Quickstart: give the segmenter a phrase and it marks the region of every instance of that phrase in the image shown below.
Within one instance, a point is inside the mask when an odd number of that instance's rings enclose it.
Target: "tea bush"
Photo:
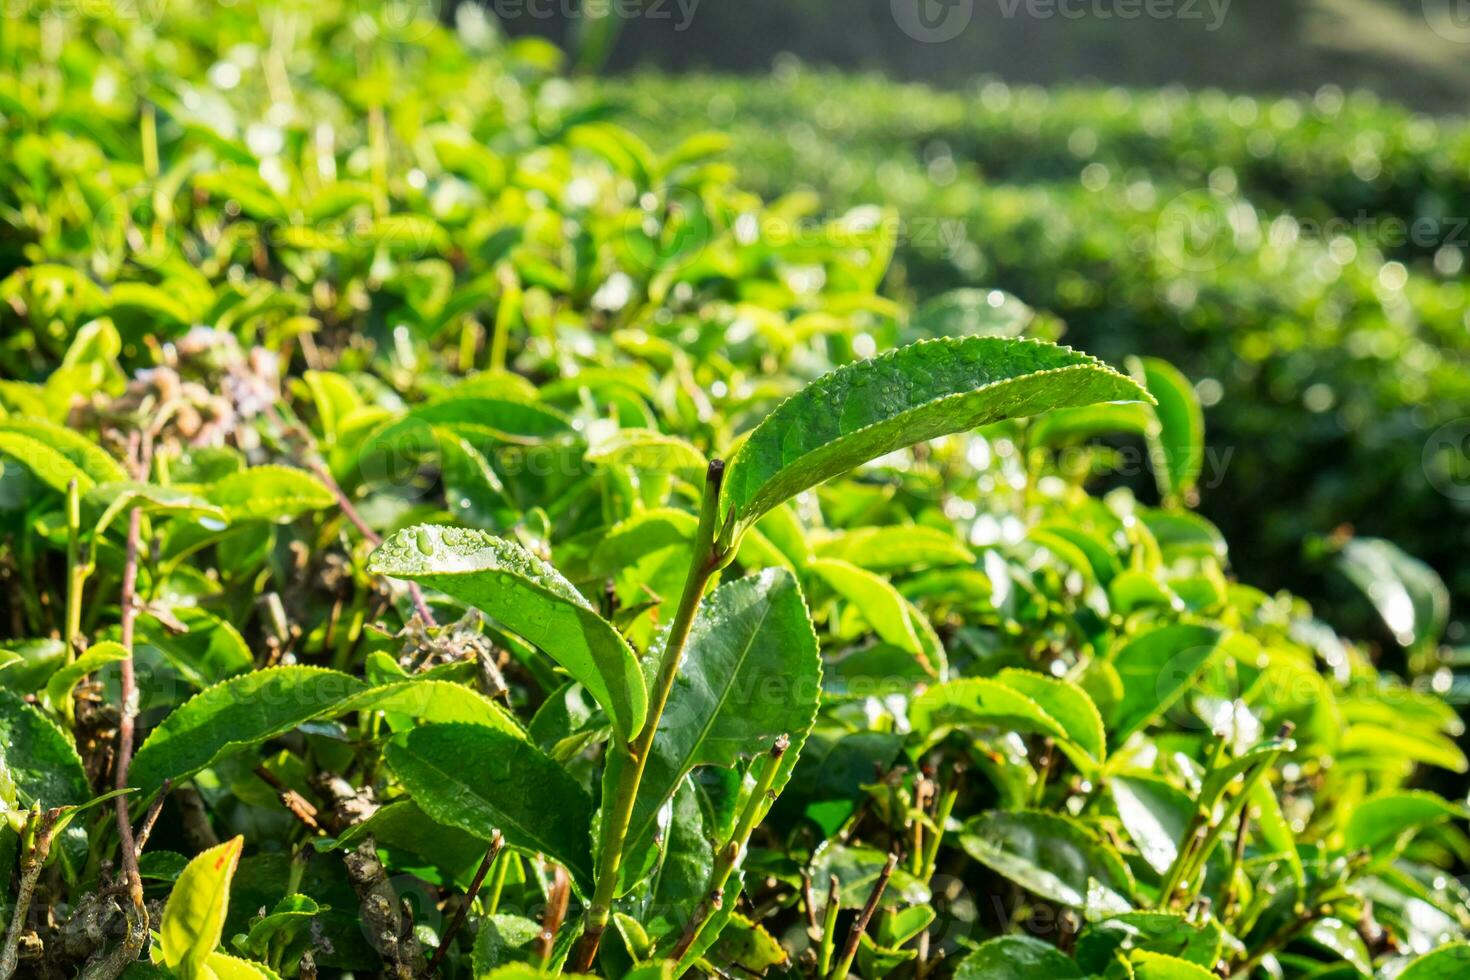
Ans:
[[[452,30],[340,3],[219,6],[199,0],[152,24],[69,5],[5,35],[0,82],[4,238],[0,469],[0,729],[0,977],[139,978],[677,976],[968,977],[1459,976],[1470,953],[1465,806],[1424,786],[1466,772],[1457,714],[1427,685],[1380,668],[1377,648],[1341,637],[1299,599],[1238,581],[1220,531],[1188,508],[1206,471],[1203,415],[1190,381],[1161,359],[1129,358],[1124,371],[1004,325],[1016,317],[1049,336],[1057,323],[959,295],[911,311],[881,294],[892,230],[864,213],[802,229],[802,202],[741,191],[713,136],[656,153],[557,75],[556,52],[536,42],[507,43],[468,7]],[[1418,667],[1434,658],[1446,617],[1441,585],[1384,540],[1358,537],[1343,549]],[[1132,449],[1148,456],[1152,485],[1089,493]]]
[[[673,139],[721,120],[743,177],[768,194],[815,188],[814,216],[883,201],[904,217],[887,224],[897,243],[889,289],[923,299],[956,288],[1001,288],[1066,321],[1068,341],[1114,361],[1134,353],[1166,357],[1204,388],[1217,461],[1202,508],[1232,538],[1255,542],[1244,568],[1258,580],[1321,597],[1335,595],[1309,543],[1343,525],[1391,538],[1447,576],[1459,592],[1470,586],[1463,554],[1466,503],[1461,440],[1469,413],[1470,301],[1462,275],[1470,237],[1466,127],[1328,91],[1311,100],[1077,90],[1054,93],[987,82],[963,94],[793,69],[769,81],[646,76],[601,93],[651,138]]]

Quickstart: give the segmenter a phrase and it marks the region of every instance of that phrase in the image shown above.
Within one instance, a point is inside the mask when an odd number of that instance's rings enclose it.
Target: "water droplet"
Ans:
[[[427,529],[419,528],[416,534],[416,543],[419,551],[426,556],[432,556],[434,552],[432,542]]]

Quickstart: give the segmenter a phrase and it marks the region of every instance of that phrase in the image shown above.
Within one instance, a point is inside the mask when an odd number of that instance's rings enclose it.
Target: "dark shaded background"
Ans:
[[[635,0],[602,0],[626,15],[599,19],[583,16],[582,0],[482,0],[511,35],[537,34],[582,54],[582,68],[619,72],[642,67],[765,73],[780,54],[844,69],[875,70],[894,78],[955,85],[983,72],[1019,82],[1052,83],[1089,81],[1134,86],[1216,86],[1235,92],[1286,92],[1316,89],[1325,84],[1367,89],[1427,111],[1450,112],[1470,109],[1470,0],[644,0],[637,15],[627,16]],[[957,5],[948,15],[968,18],[957,37],[931,44],[913,38],[898,26],[918,3],[935,23],[942,22],[948,4]]]

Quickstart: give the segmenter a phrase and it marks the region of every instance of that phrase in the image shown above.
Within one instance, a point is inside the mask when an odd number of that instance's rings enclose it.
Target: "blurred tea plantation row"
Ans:
[[[1464,274],[1470,130],[1334,91],[1274,102],[1207,93],[1021,90],[990,80],[951,94],[788,67],[766,80],[682,76],[576,77],[548,42],[508,38],[480,8],[463,5],[443,24],[351,2],[36,6],[3,21],[0,68],[0,978],[786,977],[1448,980],[1470,965],[1463,640],[1450,597],[1465,581],[1467,299]]]

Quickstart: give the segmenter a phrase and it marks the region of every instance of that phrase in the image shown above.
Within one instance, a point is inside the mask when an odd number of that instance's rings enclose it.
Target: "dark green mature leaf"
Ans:
[[[1160,874],[1165,874],[1176,858],[1195,808],[1194,802],[1184,792],[1161,780],[1141,777],[1115,777],[1108,783],[1123,826],[1147,864]]]
[[[1149,400],[1141,387],[1091,357],[1043,342],[980,337],[955,340],[922,341],[878,357],[839,368],[786,400],[753,430],[731,459],[722,490],[722,518],[742,530],[779,503],[858,465],[906,446],[1004,419],[1032,415],[1052,409],[1100,402]]]
[[[986,942],[960,962],[954,974],[956,980],[1060,980],[1083,977],[1083,973],[1077,964],[1051,944],[1029,936],[1015,935],[998,937]]]
[[[1105,919],[1086,926],[1078,938],[1074,954],[1079,965],[1089,973],[1103,974],[1113,962],[1117,950],[1135,948],[1176,957],[1206,968],[1213,968],[1219,959],[1224,944],[1224,933],[1217,921],[1212,918],[1191,921],[1183,915],[1163,912],[1133,912]]]
[[[1110,725],[1111,742],[1116,746],[1165,711],[1178,699],[1214,653],[1221,638],[1220,630],[1205,626],[1181,624],[1161,627],[1140,635],[1115,653],[1111,661],[1122,682],[1123,695]]]
[[[1131,911],[1132,877],[1123,861],[1107,843],[1072,818],[1041,811],[1004,812],[991,811],[966,822],[960,838],[961,845],[974,859],[1043,898],[1088,911],[1117,913]]]
[[[1161,494],[1167,499],[1187,499],[1194,491],[1203,463],[1205,431],[1203,411],[1193,387],[1187,378],[1171,364],[1157,358],[1138,358],[1130,364],[1131,372],[1147,389],[1156,401],[1155,418],[1145,431],[1154,457],[1155,474]]]
[[[405,851],[425,859],[464,886],[470,882],[486,851],[486,841],[457,827],[444,825],[429,818],[413,799],[402,799],[381,807],[367,819],[351,827],[335,840],[318,839],[317,848],[350,849],[366,836],[371,836],[379,847]]]
[[[696,615],[685,650],[685,658],[654,737],[629,829],[626,852],[646,856],[626,863],[629,888],[646,866],[660,808],[670,799],[683,777],[698,766],[734,767],[739,760],[767,751],[782,733],[791,740],[773,789],[778,792],[785,784],[814,721],[820,693],[821,667],[816,638],[796,579],[783,569],[771,569],[722,585],[707,598]],[[603,789],[616,786],[621,766],[627,764],[623,753],[612,753],[606,770]],[[659,655],[657,649],[649,655],[655,663]]]
[[[499,829],[509,845],[541,853],[565,865],[582,893],[591,893],[592,869],[589,849],[593,806],[590,797],[570,774],[529,742],[485,726],[455,723],[426,725],[396,736],[387,746],[386,759],[421,809],[435,821],[467,831],[486,841]]]
[[[1438,642],[1449,616],[1450,596],[1442,580],[1429,566],[1407,554],[1391,542],[1374,538],[1354,538],[1343,547],[1340,566],[1343,572],[1367,597],[1397,642],[1407,649]]]
[[[288,666],[262,670],[228,680],[198,694],[170,714],[149,736],[134,757],[128,780],[146,797],[158,790],[166,779],[178,780],[195,773],[234,752],[281,735],[335,707],[349,697],[366,689],[364,682],[337,671],[301,666]]]
[[[0,690],[0,779],[6,772],[19,797],[16,802],[23,806],[39,801],[43,807],[81,806],[92,796],[81,760],[65,734],[51,721],[10,691]]]
[[[838,879],[838,906],[844,909],[861,908],[867,901],[888,859],[887,853],[876,848],[844,845],[830,840],[819,846],[811,861],[810,872],[813,881],[828,881],[830,876]],[[894,869],[881,900],[880,908],[891,909],[928,902],[931,897],[930,889],[924,881],[900,866]],[[825,913],[826,893],[814,895],[820,912]]]
[[[421,582],[479,608],[544,651],[588,689],[608,713],[621,737],[630,740],[641,730],[646,715],[647,694],[634,652],[613,626],[597,614],[589,602],[550,565],[513,543],[479,531],[422,524],[399,532],[386,541],[372,556],[369,569],[379,574]]]

